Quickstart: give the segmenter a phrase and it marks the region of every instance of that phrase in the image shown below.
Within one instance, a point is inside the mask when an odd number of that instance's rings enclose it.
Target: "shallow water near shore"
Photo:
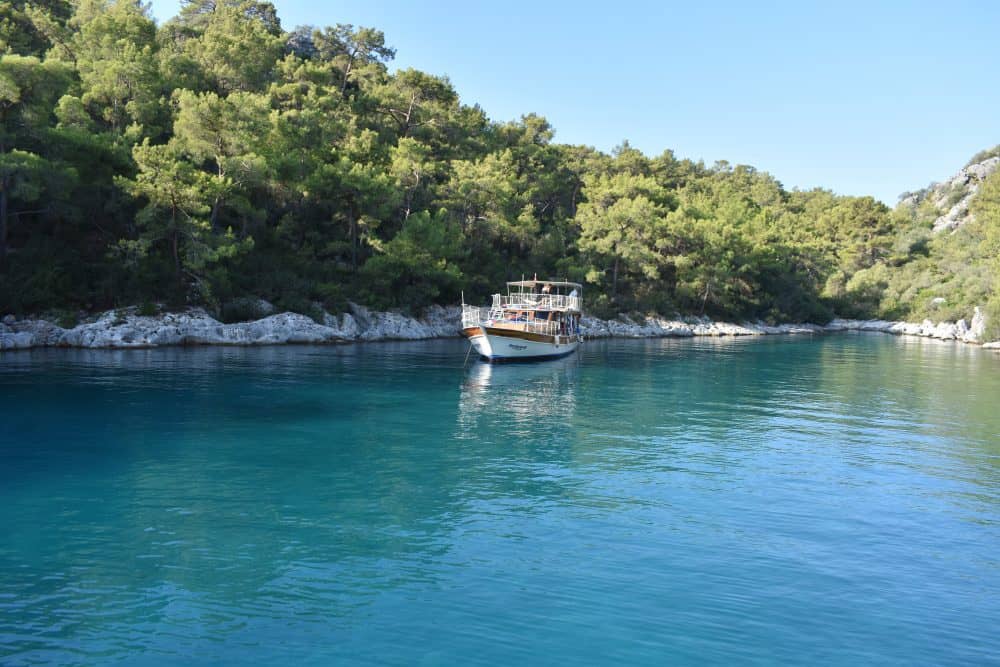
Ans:
[[[589,341],[576,356],[550,363],[492,366],[465,358],[462,340],[352,345],[114,351],[44,350],[0,354],[0,664],[239,664],[706,664],[752,663],[895,664],[998,664],[1000,648],[1000,356],[969,346],[871,334],[837,336]]]

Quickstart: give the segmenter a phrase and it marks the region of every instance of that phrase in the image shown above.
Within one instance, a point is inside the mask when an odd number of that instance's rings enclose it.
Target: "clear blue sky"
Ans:
[[[380,0],[311,1],[275,0],[284,27],[346,23],[377,27],[398,51],[393,67],[411,67],[450,77],[465,104],[479,103],[492,118],[505,121],[533,111],[550,119],[558,141],[609,150],[625,139],[651,156],[672,148],[679,157],[750,164],[773,174],[788,188],[826,187],[843,194],[874,195],[893,206],[899,194],[951,176],[977,151],[1000,143],[1000,1],[973,2],[728,2],[675,3],[622,0],[606,3],[507,0],[503,2]],[[177,0],[153,0],[153,12],[161,22],[177,13]]]

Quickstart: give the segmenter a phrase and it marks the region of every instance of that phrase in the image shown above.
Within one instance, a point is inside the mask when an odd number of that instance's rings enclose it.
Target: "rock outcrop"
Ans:
[[[867,331],[932,338],[942,340],[951,340],[969,343],[980,343],[986,321],[977,307],[971,328],[963,319],[956,322],[942,322],[936,323],[926,319],[920,323],[898,322],[879,320],[851,320],[835,319],[823,328],[827,331]]]
[[[660,337],[689,337],[695,335],[694,329],[686,322],[679,320],[671,320],[655,317],[646,317],[641,321],[637,321],[625,315],[613,320],[605,320],[585,315],[581,320],[581,331],[587,338],[607,338],[616,337],[637,338]]]
[[[415,318],[396,313],[376,313],[352,304],[351,312],[336,316],[325,314],[322,325],[304,315],[288,312],[271,315],[255,321],[223,324],[201,309],[192,309],[182,313],[171,313],[155,316],[139,316],[131,309],[104,313],[92,321],[65,329],[45,320],[21,320],[6,318],[0,329],[0,349],[24,349],[36,347],[133,348],[179,345],[263,345],[293,343],[333,343],[374,340],[412,340],[459,335],[461,313],[459,308],[432,307],[422,318]]]
[[[933,222],[933,231],[938,232],[956,229],[972,218],[968,207],[984,180],[1000,167],[1000,157],[993,156],[967,166],[945,182],[932,184],[920,192],[903,194],[900,202],[914,208],[926,199],[943,213]]]
[[[632,338],[664,337],[717,336],[738,336],[792,334],[811,334],[824,332],[824,327],[812,324],[785,324],[773,326],[760,322],[747,322],[740,324],[713,321],[705,317],[692,317],[672,320],[653,316],[648,316],[639,321],[624,314],[613,320],[603,320],[588,316],[582,317],[581,326],[584,334],[589,338],[627,337]]]
[[[426,311],[424,317],[417,319],[394,312],[386,312],[372,311],[362,306],[351,304],[350,315],[357,327],[356,339],[365,341],[386,340],[415,340],[459,336],[461,329],[461,309],[457,307],[449,307],[433,306]]]
[[[140,316],[132,309],[110,311],[67,330],[43,319],[17,320],[7,315],[0,323],[0,351],[40,347],[137,348],[179,345],[264,345],[294,343],[337,343],[390,340],[417,340],[460,336],[462,311],[457,307],[430,307],[420,319],[395,312],[379,312],[351,303],[349,312],[336,315],[324,313],[322,324],[304,315],[289,312],[273,314],[254,321],[224,324],[199,308],[153,316]],[[651,315],[638,319],[624,315],[610,321],[584,315],[580,328],[587,338],[629,338],[811,334],[841,331],[871,331],[974,343],[982,343],[985,321],[983,313],[977,307],[970,325],[964,321],[935,323],[929,320],[913,323],[878,320],[854,320],[836,319],[824,326],[809,324],[768,325],[762,322],[726,323],[698,317],[668,319]],[[988,344],[983,347],[996,348],[1000,345]]]

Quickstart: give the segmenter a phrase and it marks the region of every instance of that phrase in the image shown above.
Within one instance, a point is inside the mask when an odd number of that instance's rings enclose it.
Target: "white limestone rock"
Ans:
[[[714,336],[732,336],[755,335],[763,335],[763,331],[751,326],[743,326],[730,323],[720,322],[709,322],[695,325],[693,331],[695,335]]]
[[[184,331],[183,344],[261,345],[291,343],[326,343],[341,340],[333,329],[317,323],[307,316],[295,313],[285,312],[251,322],[228,324],[205,325]]]
[[[862,320],[842,319],[838,318],[833,320],[822,329],[828,331],[860,331],[889,332],[900,323],[882,320]]]
[[[277,314],[256,321],[224,324],[216,320],[201,309],[193,309],[183,313],[169,313],[153,317],[128,314],[122,316],[113,312],[106,313],[95,322],[82,324],[64,333],[57,345],[91,348],[131,348],[173,345],[256,345],[290,343],[324,343],[344,340],[338,331],[317,323],[303,315],[292,313]]]
[[[331,343],[362,340],[414,340],[459,336],[461,329],[461,308],[433,306],[419,319],[394,312],[377,312],[352,303],[350,312],[334,316],[325,312],[321,324],[306,316],[288,312],[271,315],[255,321],[223,324],[199,308],[153,316],[139,316],[135,308],[109,311],[67,330],[45,320],[17,320],[8,316],[0,325],[0,351],[38,347],[131,348],[171,345],[263,345],[289,343]],[[836,319],[824,326],[805,324],[768,325],[760,321],[737,324],[713,321],[704,316],[672,319],[655,316],[635,318],[623,314],[611,321],[586,315],[581,318],[581,330],[589,338],[624,337],[635,338],[666,337],[812,334],[830,331],[874,331],[977,343],[982,340],[986,316],[976,307],[970,326],[964,321],[935,323],[928,319],[920,323]]]
[[[967,342],[980,342],[985,334],[986,318],[980,307],[975,307],[973,317],[968,331],[964,339]]]
[[[581,331],[586,337],[591,339],[615,337],[636,338],[659,337],[689,337],[694,335],[692,328],[682,320],[675,320],[654,316],[646,316],[640,322],[624,314],[613,320],[605,320],[587,315],[581,317]]]
[[[3,335],[14,335],[17,339],[11,339],[8,344],[14,346],[13,340],[18,340],[17,349],[24,349],[28,347],[53,346],[58,345],[66,330],[46,320],[25,320],[17,321],[7,327],[9,333]],[[30,344],[24,343],[29,340]]]
[[[676,319],[672,320],[658,317],[646,317],[646,326],[653,328],[657,336],[668,337],[690,337],[694,335],[693,331],[689,325],[682,321]]]
[[[582,315],[580,322],[580,327],[581,331],[587,338],[594,339],[611,337],[611,333],[608,327],[607,321],[588,315]]]
[[[957,328],[955,323],[945,321],[937,324],[932,332],[931,337],[942,340],[955,340],[959,337]]]
[[[358,328],[357,339],[369,341],[384,340],[418,340],[442,337],[458,336],[461,332],[461,309],[457,307],[447,307],[433,306],[419,319],[396,312],[380,312],[352,303],[349,308]]]
[[[900,335],[921,336],[922,326],[921,324],[907,322],[897,322],[889,329],[889,333]]]
[[[28,349],[34,346],[34,335],[30,332],[6,332],[0,334],[0,350],[15,350]]]
[[[760,322],[757,326],[761,326],[766,334],[788,335],[815,334],[822,333],[825,329],[821,326],[809,323],[798,323],[784,324],[773,326],[767,326]]]
[[[360,332],[360,327],[351,313],[345,313],[335,316],[324,311],[324,325],[331,329],[341,338],[345,340],[355,340],[358,336]]]
[[[866,320],[861,322],[859,329],[862,331],[866,331],[883,332],[890,331],[896,322],[881,320]]]
[[[158,316],[140,316],[128,311],[109,311],[103,314],[94,321],[83,323],[69,330],[65,330],[59,340],[46,343],[39,341],[39,345],[50,345],[91,348],[135,348],[162,345],[178,344],[182,342],[181,328],[201,324],[206,321],[219,324],[202,310],[197,309],[186,313],[170,313]]]
[[[420,321],[438,337],[456,337],[461,336],[462,325],[461,321],[462,311],[460,306],[445,307],[434,305],[427,309]]]
[[[622,337],[635,338],[642,337],[640,331],[641,327],[627,316],[623,315],[618,318],[613,320],[608,320],[606,323],[607,329],[611,337]]]
[[[849,320],[838,318],[836,318],[828,323],[823,327],[825,331],[840,331],[855,330],[859,329],[857,320]]]
[[[969,209],[969,205],[985,179],[1000,167],[1000,157],[992,157],[978,163],[965,167],[947,181],[932,185],[927,194],[933,204],[939,209],[948,209],[933,224],[933,232],[956,229],[972,219]],[[955,202],[955,193],[961,197]]]

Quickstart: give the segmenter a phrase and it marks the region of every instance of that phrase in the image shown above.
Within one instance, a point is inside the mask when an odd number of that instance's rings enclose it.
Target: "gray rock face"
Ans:
[[[417,340],[444,337],[452,337],[461,335],[461,309],[457,307],[448,307],[434,306],[428,309],[424,317],[419,319],[392,312],[382,312],[372,311],[360,305],[350,304],[351,315],[357,329],[356,339],[369,341],[380,340]]]
[[[827,331],[862,331],[889,332],[896,325],[901,323],[879,320],[850,320],[837,318],[833,320],[823,328]]]
[[[849,330],[882,332],[903,335],[925,337],[943,340],[952,340],[970,343],[978,343],[981,339],[985,326],[985,319],[980,309],[976,307],[971,327],[963,320],[954,323],[950,322],[940,322],[936,324],[927,318],[922,323],[902,322],[893,322],[878,320],[853,320],[835,319],[823,328],[827,331],[845,331]]]
[[[0,350],[13,350],[28,349],[35,346],[33,333],[28,332],[18,332],[14,333],[0,333]]]
[[[581,331],[587,338],[606,338],[615,337],[636,338],[659,337],[689,337],[695,335],[691,326],[681,320],[672,320],[656,317],[646,317],[641,321],[636,321],[625,315],[613,320],[605,320],[585,315],[581,319]]]
[[[761,322],[737,324],[722,322],[716,322],[704,317],[694,317],[670,320],[663,318],[648,316],[641,321],[637,321],[625,315],[613,320],[603,320],[585,315],[581,320],[581,329],[588,338],[626,337],[631,338],[664,337],[768,335],[785,334],[810,334],[823,332],[823,327],[810,324],[787,324],[770,326]]]
[[[915,195],[905,195],[900,202],[916,207],[924,197],[930,200],[933,205],[944,213],[936,219],[933,225],[933,231],[937,232],[956,229],[972,218],[968,210],[972,199],[978,191],[983,181],[1000,167],[1000,157],[992,157],[978,163],[965,167],[947,181],[933,184],[923,193]]]
[[[360,340],[413,340],[460,335],[461,310],[457,307],[431,307],[423,318],[414,318],[395,313],[378,313],[352,304],[352,312],[336,316],[325,313],[322,325],[306,316],[290,312],[275,314],[254,321],[223,324],[198,308],[182,313],[171,313],[155,316],[138,316],[133,309],[106,312],[94,320],[67,330],[44,320],[27,320],[6,325],[0,333],[0,349],[25,349],[33,347],[136,348],[174,345],[262,345],[292,343],[333,343]]]
[[[971,342],[981,341],[985,333],[986,319],[984,314],[979,307],[975,307],[971,324],[966,338]]]
[[[433,306],[420,319],[393,312],[377,312],[352,303],[349,312],[338,315],[325,313],[320,324],[306,316],[288,312],[271,315],[255,321],[223,324],[201,309],[151,316],[138,316],[134,309],[111,311],[71,329],[65,329],[45,320],[6,320],[0,327],[0,350],[16,350],[37,347],[132,348],[174,345],[263,345],[293,343],[337,343],[354,341],[413,340],[459,336],[461,331],[461,308]],[[625,337],[629,338],[811,334],[836,331],[870,331],[976,343],[982,340],[986,319],[977,307],[970,326],[964,321],[935,323],[929,320],[920,323],[835,319],[825,326],[809,324],[785,324],[773,326],[758,322],[738,324],[717,322],[701,317],[669,319],[649,315],[639,320],[624,315],[610,321],[585,315],[581,320],[581,330],[589,338]]]

